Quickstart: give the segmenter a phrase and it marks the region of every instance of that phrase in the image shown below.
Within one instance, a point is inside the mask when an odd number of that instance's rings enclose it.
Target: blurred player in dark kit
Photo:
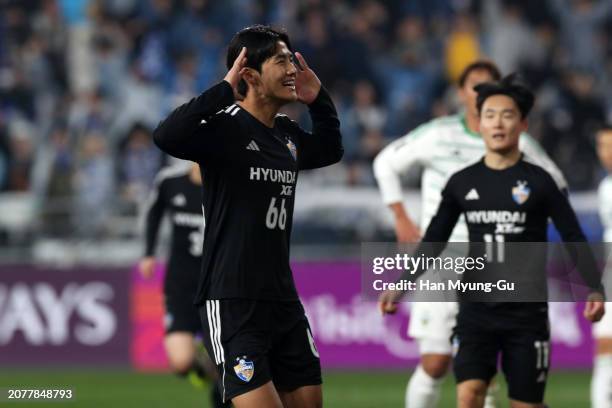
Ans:
[[[165,308],[164,324],[166,333],[164,343],[170,365],[176,374],[187,377],[197,387],[203,387],[206,375],[212,379],[213,407],[224,406],[217,383],[218,376],[213,364],[205,351],[201,347],[201,340],[197,338],[202,332],[198,309],[193,305],[202,258],[202,249],[204,222],[201,206],[202,180],[198,164],[190,165],[179,165],[163,169],[157,175],[154,187],[146,205],[145,214],[145,255],[140,262],[139,269],[144,278],[149,278],[153,275],[156,261],[155,250],[160,226],[164,215],[168,215],[172,225],[171,244],[163,287]]]

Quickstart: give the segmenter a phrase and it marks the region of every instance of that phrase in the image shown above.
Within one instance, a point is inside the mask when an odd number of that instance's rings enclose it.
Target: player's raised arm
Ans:
[[[299,101],[307,105],[312,122],[312,132],[300,131],[299,143],[297,155],[300,170],[324,167],[340,161],[344,152],[341,139],[340,124],[334,104],[329,94],[316,75],[308,65],[300,52],[295,52],[297,71],[295,81],[297,96]],[[296,123],[291,124],[299,129]]]
[[[215,149],[216,145],[224,135],[216,135],[214,115],[224,108],[233,104],[237,97],[237,89],[241,73],[246,61],[246,48],[243,48],[226,75],[224,80],[210,88],[201,94],[175,109],[169,116],[158,125],[154,132],[154,141],[161,150],[175,157],[191,160],[196,160],[208,151]]]

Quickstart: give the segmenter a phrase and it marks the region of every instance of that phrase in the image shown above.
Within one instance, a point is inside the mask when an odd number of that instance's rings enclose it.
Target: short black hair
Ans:
[[[534,105],[535,97],[533,93],[517,74],[513,73],[496,82],[488,82],[477,85],[474,90],[478,93],[476,102],[478,111],[480,114],[483,106],[486,99],[495,95],[505,95],[513,99],[518,107],[521,114],[522,119],[526,118]]]
[[[610,131],[612,131],[612,122],[608,121],[604,121],[600,123],[599,124],[597,128],[597,132]]]
[[[231,68],[243,47],[247,48],[246,58],[247,58],[246,66],[261,72],[262,64],[276,53],[278,41],[283,41],[287,46],[290,51],[293,51],[288,35],[285,31],[272,28],[271,26],[258,24],[247,27],[236,33],[230,42],[228,48],[226,62],[227,69]],[[241,95],[246,95],[247,89],[246,81],[241,80],[239,84],[238,91]]]
[[[464,86],[470,73],[474,72],[472,71],[483,70],[488,71],[494,81],[499,81],[501,78],[501,73],[498,67],[492,61],[483,59],[481,60],[477,60],[468,65],[462,72],[458,80],[458,85],[461,89]]]

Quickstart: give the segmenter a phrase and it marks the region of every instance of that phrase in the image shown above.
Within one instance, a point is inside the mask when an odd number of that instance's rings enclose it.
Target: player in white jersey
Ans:
[[[476,93],[472,88],[481,83],[499,80],[501,76],[499,70],[492,62],[481,60],[468,65],[458,80],[458,95],[465,111],[457,115],[438,118],[420,126],[389,145],[379,153],[374,162],[374,171],[384,203],[388,205],[394,213],[396,234],[398,242],[417,242],[420,238],[420,228],[425,229],[438,208],[441,198],[441,191],[451,174],[481,158],[485,152],[484,141],[477,132],[479,119],[476,103]],[[419,341],[420,362],[409,382],[406,391],[406,406],[410,408],[431,408],[437,406],[442,380],[448,371],[451,360],[452,350],[450,339],[457,311],[457,304],[448,302],[417,302],[412,305],[410,322],[408,334]],[[421,218],[419,226],[411,219],[402,202],[401,175],[410,168],[417,165],[423,168],[421,183]],[[522,134],[519,145],[525,156],[548,171],[562,189],[567,187],[564,177],[535,140],[526,134]],[[467,227],[462,216],[452,233],[449,242],[469,242]],[[492,396],[486,400],[489,407],[493,405]]]
[[[607,313],[600,322],[594,324],[593,333],[596,340],[594,367],[591,385],[591,403],[593,408],[612,408],[612,313]],[[599,213],[604,230],[603,242],[612,242],[612,125],[601,129],[597,134],[597,151],[601,164],[609,174],[601,182],[598,189]],[[612,276],[612,267],[609,260],[604,277],[604,284],[609,287]],[[606,307],[612,309],[612,302],[607,302]]]

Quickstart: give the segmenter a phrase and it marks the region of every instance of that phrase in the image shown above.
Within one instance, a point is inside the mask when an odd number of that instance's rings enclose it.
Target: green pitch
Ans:
[[[60,403],[40,402],[30,403],[24,402],[14,403],[0,402],[0,406],[31,407],[40,408],[48,404],[52,407],[140,407],[144,408],[163,407],[208,407],[208,393],[204,390],[197,390],[187,382],[168,374],[147,374],[112,370],[66,370],[57,371],[47,370],[0,370],[0,388],[4,394],[7,388],[72,388],[76,396],[76,401]],[[324,407],[329,408],[360,408],[403,407],[403,394],[408,373],[398,372],[327,372],[324,376]],[[551,376],[547,390],[546,402],[553,408],[567,408],[588,407],[590,372],[555,372]],[[441,407],[454,407],[455,403],[453,382],[450,378],[445,381]],[[505,396],[505,387],[501,383],[500,396]],[[508,407],[505,399],[501,407]]]

